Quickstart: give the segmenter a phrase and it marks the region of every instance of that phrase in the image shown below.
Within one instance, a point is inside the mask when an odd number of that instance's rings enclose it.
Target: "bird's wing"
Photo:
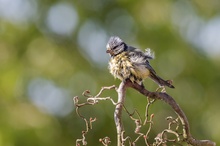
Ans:
[[[152,55],[147,53],[145,53],[140,50],[133,47],[128,47],[127,52],[128,50],[128,55],[130,59],[130,61],[134,64],[138,66],[139,65],[144,65],[150,72],[150,73],[149,77],[161,86],[167,86],[171,88],[175,88],[174,87],[170,82],[168,79],[167,81],[158,76],[155,71],[150,65],[149,63],[149,59],[152,59]]]
[[[147,70],[148,68],[150,72],[154,74],[156,74],[155,70],[151,67],[149,63],[149,59],[153,59],[151,57],[147,55],[142,51],[133,47],[129,46],[127,52],[128,50],[129,59],[130,57],[131,62],[137,65],[142,65],[146,66]]]

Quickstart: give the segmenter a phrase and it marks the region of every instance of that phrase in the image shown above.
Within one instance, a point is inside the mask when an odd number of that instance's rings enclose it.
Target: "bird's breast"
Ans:
[[[138,65],[132,62],[129,57],[127,53],[125,52],[122,53],[117,55],[111,58],[109,62],[109,68],[110,72],[114,77],[119,79],[121,80],[130,79],[132,81],[141,81],[149,76],[149,71],[146,67],[145,65]]]

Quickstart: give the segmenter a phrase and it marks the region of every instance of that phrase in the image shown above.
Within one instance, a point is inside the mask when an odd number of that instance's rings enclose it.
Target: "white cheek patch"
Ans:
[[[108,43],[106,46],[107,50],[110,50],[110,47]]]

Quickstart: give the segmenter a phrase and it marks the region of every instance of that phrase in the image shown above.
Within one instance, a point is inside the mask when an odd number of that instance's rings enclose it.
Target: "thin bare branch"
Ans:
[[[111,141],[109,137],[105,137],[101,139],[98,140],[105,146],[106,146],[110,145]]]
[[[109,100],[115,105],[117,105],[112,98],[108,97],[100,97],[104,90],[116,89],[115,85],[107,87],[102,87],[98,94],[94,96],[91,95],[89,90],[85,90],[82,94],[83,96],[87,98],[87,101],[82,103],[79,103],[79,97],[77,96],[73,98],[74,104],[76,108],[76,112],[78,116],[84,120],[86,128],[86,130],[82,131],[82,138],[76,140],[76,146],[78,146],[80,145],[79,142],[83,143],[81,144],[83,145],[87,145],[86,136],[86,135],[93,126],[93,122],[97,121],[96,120],[96,118],[91,118],[90,116],[89,120],[80,113],[79,109],[85,106],[92,105],[94,105],[98,103],[99,101],[104,100]],[[109,138],[109,142],[107,138],[104,138],[102,142],[105,146],[109,145],[110,140]]]

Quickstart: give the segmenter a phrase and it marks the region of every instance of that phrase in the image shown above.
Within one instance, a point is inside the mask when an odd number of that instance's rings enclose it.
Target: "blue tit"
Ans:
[[[171,88],[175,88],[170,80],[165,80],[158,76],[153,68],[150,65],[148,60],[153,59],[153,56],[149,49],[145,52],[131,46],[128,46],[123,40],[116,36],[112,36],[109,40],[106,47],[107,49],[106,53],[108,53],[111,57],[109,63],[109,70],[110,72],[114,77],[124,81],[128,79],[141,85],[143,85],[143,80],[149,77],[154,81],[161,87],[167,86]]]

